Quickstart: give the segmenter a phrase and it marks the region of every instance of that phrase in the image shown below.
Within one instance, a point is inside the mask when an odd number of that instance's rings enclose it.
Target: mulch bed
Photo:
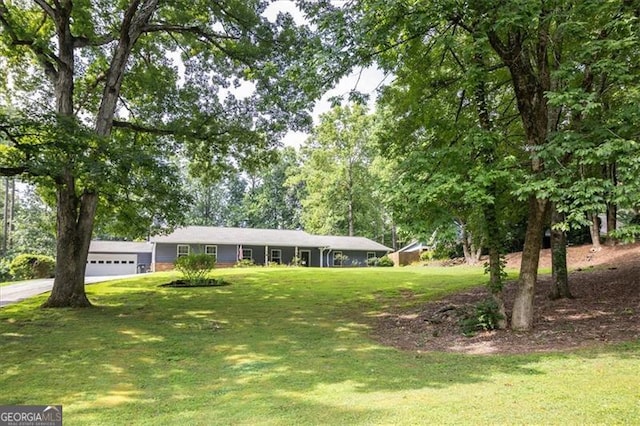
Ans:
[[[440,351],[477,354],[487,354],[524,353],[567,350],[640,339],[640,250],[623,250],[611,248],[609,253],[596,253],[600,261],[591,264],[593,256],[577,270],[570,274],[569,281],[573,299],[550,300],[551,277],[541,276],[536,287],[534,322],[533,330],[528,332],[515,332],[508,330],[481,332],[472,337],[462,335],[459,323],[465,309],[487,298],[488,294],[484,287],[475,288],[411,309],[392,307],[372,320],[374,338],[384,344],[411,351]],[[509,317],[515,293],[515,281],[506,287],[505,298]],[[404,295],[405,299],[415,297],[409,289]]]
[[[216,287],[227,286],[231,284],[223,280],[213,279],[208,280],[197,284],[193,284],[187,281],[183,280],[177,280],[167,283],[160,285],[162,287],[191,288],[202,287]]]

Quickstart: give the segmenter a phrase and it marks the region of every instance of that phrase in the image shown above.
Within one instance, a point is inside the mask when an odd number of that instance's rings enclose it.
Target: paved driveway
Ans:
[[[14,284],[0,287],[0,307],[15,303],[30,297],[50,291],[53,285],[53,279],[39,279],[37,280],[33,280],[17,282]],[[90,284],[130,277],[135,275],[124,275],[122,276],[103,276],[101,277],[93,276],[85,278],[85,284]]]

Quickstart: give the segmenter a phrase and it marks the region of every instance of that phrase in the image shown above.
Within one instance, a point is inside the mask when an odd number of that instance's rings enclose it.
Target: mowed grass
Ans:
[[[640,342],[585,351],[511,356],[489,356],[402,352],[372,341],[366,320],[391,306],[417,303],[486,281],[481,268],[428,268],[307,269],[271,268],[221,270],[214,272],[232,285],[213,288],[158,288],[176,275],[160,274],[88,286],[88,294],[97,307],[83,310],[40,310],[44,295],[0,310],[0,404],[63,404],[65,424],[143,424],[228,425],[469,424],[640,424]],[[409,289],[417,296],[403,297]]]

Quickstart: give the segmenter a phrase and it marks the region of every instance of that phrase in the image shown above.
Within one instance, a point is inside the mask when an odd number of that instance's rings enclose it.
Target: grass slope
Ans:
[[[279,425],[302,424],[396,424],[461,423],[628,424],[640,422],[640,342],[597,351],[521,356],[481,356],[402,352],[382,346],[369,339],[365,317],[375,315],[390,304],[415,303],[486,281],[480,269],[450,268],[354,269],[266,269],[220,270],[215,273],[233,285],[219,288],[159,288],[176,276],[163,274],[88,286],[88,293],[97,308],[82,310],[39,310],[43,296],[0,310],[1,359],[0,404],[63,404],[65,424],[256,424]],[[419,295],[409,301],[401,296],[407,288]]]

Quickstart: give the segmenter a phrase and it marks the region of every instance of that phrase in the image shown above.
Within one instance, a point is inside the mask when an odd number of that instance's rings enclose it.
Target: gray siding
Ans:
[[[367,266],[367,253],[371,252],[375,253],[377,258],[384,256],[386,253],[386,251],[361,251],[339,250],[332,250],[328,253],[327,251],[324,252],[323,261],[323,266],[333,266],[333,260],[335,252],[341,252],[345,256],[347,256],[347,259],[343,261],[342,266],[348,267],[359,266]]]
[[[177,249],[178,245],[182,245],[184,244],[167,243],[156,243],[156,257],[155,261],[158,263],[174,263],[177,257]],[[217,245],[217,263],[236,263],[237,255],[237,246],[233,245]],[[203,253],[205,249],[205,244],[185,244],[190,246],[190,253]]]
[[[138,253],[137,256],[138,260],[138,264],[145,265],[148,267],[151,263],[152,259],[152,254],[150,253]]]
[[[160,263],[174,263],[177,256],[177,248],[178,244],[172,243],[156,243],[156,255],[155,262]],[[217,245],[217,259],[218,263],[227,264],[235,264],[237,260],[237,245]],[[342,266],[366,266],[367,256],[368,251],[342,250],[338,250],[348,257]],[[295,254],[295,247],[275,246],[268,246],[269,251],[268,255],[271,256],[271,249],[281,249],[281,263],[285,265],[291,264],[293,258]],[[247,245],[243,245],[242,249],[252,249],[252,258],[256,265],[265,265],[265,246]],[[320,252],[318,248],[298,247],[298,251],[308,250],[310,254],[310,266],[315,267],[320,266]],[[333,266],[333,254],[336,250],[327,251],[326,249],[323,254],[323,258],[322,267]],[[189,244],[190,248],[190,253],[204,252],[204,244]],[[386,254],[386,251],[375,251],[376,257],[381,257]]]

